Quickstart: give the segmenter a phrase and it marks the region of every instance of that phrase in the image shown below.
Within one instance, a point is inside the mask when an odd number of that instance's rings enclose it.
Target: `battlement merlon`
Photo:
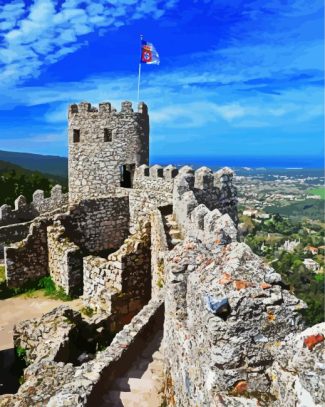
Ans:
[[[123,101],[121,104],[121,109],[119,113],[115,108],[113,108],[110,102],[105,102],[99,103],[98,108],[92,105],[88,102],[81,102],[78,104],[70,104],[68,111],[68,119],[72,118],[75,114],[79,114],[85,116],[92,114],[96,114],[96,113],[100,115],[105,114],[133,114],[147,116],[148,114],[148,109],[147,105],[143,102],[138,103],[138,107],[137,112],[134,112],[132,102],[128,101]]]

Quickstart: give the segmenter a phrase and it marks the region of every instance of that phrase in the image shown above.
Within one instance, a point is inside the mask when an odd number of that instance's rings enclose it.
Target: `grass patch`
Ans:
[[[310,190],[309,189],[308,194],[314,195],[317,195],[321,197],[321,199],[325,200],[325,188],[316,188],[314,189]]]
[[[24,294],[23,295],[30,298],[34,298],[38,296],[43,296],[43,295],[52,299],[64,301],[70,301],[74,299],[65,293],[62,287],[56,287],[53,281],[50,276],[46,276],[39,279],[34,280],[26,283],[21,287],[17,288],[8,288],[5,281],[0,281],[0,300]]]
[[[4,265],[0,265],[0,283],[3,283],[5,280],[5,267]]]
[[[73,298],[69,295],[65,293],[63,288],[61,287],[56,287],[53,281],[50,276],[45,276],[47,277],[42,277],[38,282],[38,288],[44,290],[44,295],[49,297],[50,298],[59,300],[64,301],[71,301]]]

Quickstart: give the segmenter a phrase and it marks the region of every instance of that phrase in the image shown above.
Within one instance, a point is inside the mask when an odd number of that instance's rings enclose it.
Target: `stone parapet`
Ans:
[[[118,112],[109,102],[105,102],[99,103],[98,107],[94,106],[88,102],[82,102],[78,104],[74,104],[70,105],[68,110],[69,118],[77,114],[86,116],[103,115],[105,118],[107,114],[117,115],[121,114],[148,115],[148,110],[147,105],[143,102],[138,103],[137,112],[134,112],[133,105],[132,107],[132,102],[125,101],[121,103],[121,110]]]
[[[270,378],[267,370],[273,363],[279,342],[290,334],[299,331],[303,326],[299,311],[306,305],[284,288],[280,277],[244,244],[236,242],[223,246],[217,244],[207,247],[195,239],[190,239],[175,247],[167,259],[166,268],[167,280],[165,290],[165,318],[164,331],[165,359],[176,406],[189,406],[214,405],[214,400],[227,400],[227,405],[245,405],[245,399],[240,400],[240,395],[251,398],[252,405],[256,405],[257,398],[269,406],[275,406],[271,390]]]
[[[61,185],[57,185],[52,188],[50,197],[46,198],[44,196],[44,191],[40,190],[36,190],[33,195],[33,199],[31,203],[28,203],[26,199],[22,194],[15,201],[14,209],[9,205],[2,205],[0,208],[0,227],[6,225],[29,221],[42,214],[54,211],[64,211],[67,209],[68,201],[68,194],[63,194]]]
[[[134,177],[133,188],[138,189],[154,191],[163,192],[171,194],[173,190],[174,179],[178,173],[178,169],[171,165],[164,167],[159,165],[155,165],[150,167],[146,165],[142,165],[136,168]]]

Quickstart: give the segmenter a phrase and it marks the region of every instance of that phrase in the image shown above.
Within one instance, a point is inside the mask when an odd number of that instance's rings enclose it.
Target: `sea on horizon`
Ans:
[[[251,157],[243,156],[221,157],[216,156],[212,157],[187,157],[165,156],[160,156],[152,154],[150,158],[150,165],[158,164],[163,165],[172,164],[178,166],[185,165],[190,165],[196,168],[204,165],[211,168],[215,168],[227,166],[232,167],[263,169],[261,168],[278,169],[297,170],[304,169],[324,169],[324,159],[321,157],[285,157],[283,156],[279,157],[275,156],[271,157]]]

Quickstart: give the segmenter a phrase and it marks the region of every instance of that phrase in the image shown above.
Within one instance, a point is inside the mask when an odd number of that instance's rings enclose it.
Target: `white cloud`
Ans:
[[[238,84],[219,87],[208,87],[193,85],[191,71],[188,76],[180,70],[174,72],[146,73],[141,90],[141,98],[149,104],[152,128],[171,129],[189,128],[198,129],[210,124],[222,124],[228,127],[259,127],[286,126],[290,123],[306,122],[322,117],[322,89],[307,85],[302,88],[285,88],[278,94],[259,93],[254,91],[246,92],[237,92]],[[79,82],[54,83],[39,87],[19,87],[10,91],[11,100],[5,99],[0,101],[0,108],[9,109],[22,104],[29,106],[48,105],[48,110],[44,115],[44,122],[52,125],[56,123],[62,125],[66,123],[67,104],[83,101],[96,102],[108,101],[119,110],[121,100],[135,100],[137,79],[135,75],[120,77],[104,75],[97,77],[91,77]],[[186,76],[190,83],[184,87]]]
[[[22,0],[12,0],[7,5],[0,7],[0,39],[3,43],[0,53],[0,83],[16,83],[28,78],[38,76],[43,66],[49,64],[53,64],[66,55],[75,51],[85,43],[81,38],[92,32],[124,25],[126,21],[130,21],[148,16],[155,19],[164,14],[166,10],[174,6],[177,1],[131,0],[99,0],[95,3],[91,0],[66,0],[62,3],[58,0],[35,0],[28,8]]]
[[[4,31],[8,31],[14,28],[19,20],[21,19],[24,14],[24,12],[25,4],[23,0],[15,0],[7,4],[1,5],[0,6],[0,32]]]

